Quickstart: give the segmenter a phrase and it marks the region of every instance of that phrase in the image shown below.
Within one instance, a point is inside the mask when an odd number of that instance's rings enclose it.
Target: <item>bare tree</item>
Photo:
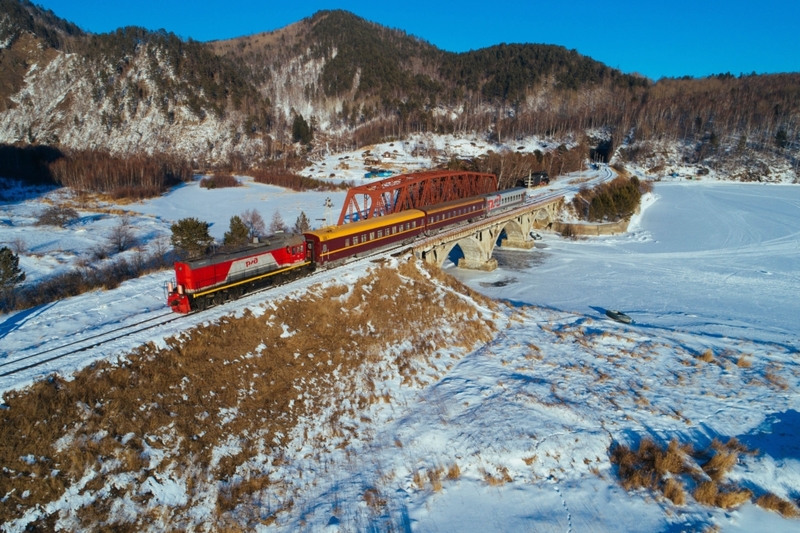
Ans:
[[[25,241],[20,237],[16,237],[10,242],[10,246],[16,255],[24,254],[27,250],[27,246]]]
[[[35,223],[37,225],[46,225],[60,227],[62,228],[71,223],[79,218],[77,211],[72,208],[61,205],[54,205],[40,212]]]
[[[168,262],[168,255],[170,251],[170,240],[164,235],[160,235],[152,241],[152,256],[156,265],[159,266],[165,266]]]
[[[286,232],[288,229],[279,211],[276,210],[272,217],[269,229],[270,233]]]
[[[265,222],[259,213],[254,208],[249,210],[245,210],[240,216],[240,219],[248,229],[248,234],[250,238],[265,234],[266,232]]]
[[[132,230],[130,219],[128,215],[123,215],[118,222],[112,229],[107,238],[109,244],[112,249],[118,253],[125,251],[133,245],[135,241],[135,237]]]

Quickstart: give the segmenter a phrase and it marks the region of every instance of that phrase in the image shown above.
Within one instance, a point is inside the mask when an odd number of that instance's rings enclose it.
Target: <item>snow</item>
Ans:
[[[396,374],[377,384],[376,394],[390,399],[368,406],[358,419],[348,420],[353,435],[341,447],[318,420],[305,420],[288,439],[284,465],[272,466],[262,457],[271,479],[284,479],[293,489],[294,507],[262,531],[339,531],[400,529],[406,531],[681,531],[716,526],[725,531],[796,531],[798,523],[750,504],[728,511],[704,507],[692,501],[677,507],[644,491],[626,492],[618,483],[607,453],[613,443],[633,445],[648,435],[663,443],[674,437],[705,448],[713,438],[735,437],[760,454],[743,457],[729,478],[759,494],[768,491],[796,501],[800,495],[800,369],[797,356],[800,345],[800,186],[675,180],[658,182],[625,235],[569,240],[547,232],[532,251],[495,250],[500,268],[492,273],[462,271],[447,262],[444,269],[476,291],[508,303],[499,314],[479,307],[482,317],[499,325],[495,339],[469,354],[443,345],[413,385],[403,385]],[[101,334],[166,312],[164,285],[173,275],[165,271],[129,281],[112,291],[97,291],[41,307],[0,316],[0,365],[51,350],[55,356],[71,338]],[[344,193],[295,193],[245,180],[242,188],[207,190],[192,182],[159,199],[119,207],[134,213],[133,226],[146,244],[168,232],[170,222],[190,215],[212,222],[212,236],[222,237],[231,216],[256,207],[267,221],[277,208],[290,225],[302,209],[311,218],[324,218],[323,200],[330,195],[339,206]],[[366,275],[370,262],[361,261],[126,337],[22,373],[0,377],[0,392],[22,387],[55,371],[67,375],[101,357],[119,358],[145,341],[159,343],[191,326],[248,310],[270,317],[270,302],[301,295],[312,283],[353,285]],[[24,238],[29,250],[20,262],[34,280],[75,265],[73,259],[100,243],[113,218],[81,210],[81,224],[47,232],[30,225],[36,209],[57,192],[51,191],[1,205],[0,241]],[[214,513],[213,497],[198,502],[189,494],[185,479],[161,467],[139,487],[152,496],[150,506],[192,507],[189,513],[201,523]],[[91,492],[80,492],[88,477],[44,509],[73,509],[91,502]],[[380,153],[404,146],[396,164],[411,169],[415,161],[410,143],[374,147]],[[166,465],[170,451],[143,443],[151,466]],[[606,308],[622,309],[635,323],[623,326],[604,317]],[[218,443],[215,460],[239,451],[234,440]],[[32,510],[26,519],[7,525],[8,531],[20,531],[44,510]],[[436,138],[456,150],[483,149],[470,143]],[[136,510],[123,496],[114,504],[122,516]],[[362,171],[363,162],[336,176],[343,180]],[[765,380],[770,371],[786,383],[785,390]],[[339,163],[341,154],[324,160],[324,173]],[[708,349],[714,355],[711,364],[697,358]],[[446,471],[457,464],[461,473],[447,480]],[[425,480],[439,469],[440,486]],[[283,501],[287,494],[269,493],[270,501]],[[398,347],[386,347],[387,361]],[[66,517],[59,525],[75,527]],[[72,444],[68,434],[60,445]]]

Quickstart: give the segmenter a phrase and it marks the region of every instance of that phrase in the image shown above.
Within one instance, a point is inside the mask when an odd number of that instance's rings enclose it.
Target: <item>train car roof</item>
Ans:
[[[418,208],[426,213],[434,213],[460,206],[473,204],[483,202],[484,198],[481,196],[475,196],[464,199],[459,199],[435,205]]]
[[[322,242],[330,239],[347,236],[378,228],[382,228],[388,225],[400,223],[423,217],[424,213],[418,210],[412,209],[393,214],[368,219],[339,226],[334,226],[306,232],[305,235],[313,235]]]
[[[482,196],[487,197],[501,195],[507,195],[525,191],[528,189],[525,187],[516,187],[497,191],[492,193],[488,193]]]
[[[260,237],[257,243],[250,242],[246,244],[232,248],[222,248],[211,255],[186,261],[177,261],[177,262],[189,264],[192,269],[250,256],[286,246],[291,246],[303,243],[303,237],[301,234],[279,233],[265,237]]]

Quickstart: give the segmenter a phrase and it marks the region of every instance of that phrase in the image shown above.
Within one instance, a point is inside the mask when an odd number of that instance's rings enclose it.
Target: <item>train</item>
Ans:
[[[233,250],[229,249],[193,260],[174,262],[175,280],[167,286],[167,303],[173,312],[186,314],[236,299],[247,292],[307,275],[319,268],[329,268],[341,265],[350,260],[411,243],[419,237],[432,235],[454,225],[471,222],[525,204],[528,189],[522,187],[515,188],[363,220],[356,222],[293,234],[280,233],[252,241]]]

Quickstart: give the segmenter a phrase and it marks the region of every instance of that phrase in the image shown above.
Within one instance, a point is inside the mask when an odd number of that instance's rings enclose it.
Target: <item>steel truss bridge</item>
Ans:
[[[410,209],[414,209],[488,193],[496,192],[498,185],[496,176],[492,174],[460,171],[444,171],[436,170],[400,175],[352,188],[348,191],[337,225],[378,217]]]

